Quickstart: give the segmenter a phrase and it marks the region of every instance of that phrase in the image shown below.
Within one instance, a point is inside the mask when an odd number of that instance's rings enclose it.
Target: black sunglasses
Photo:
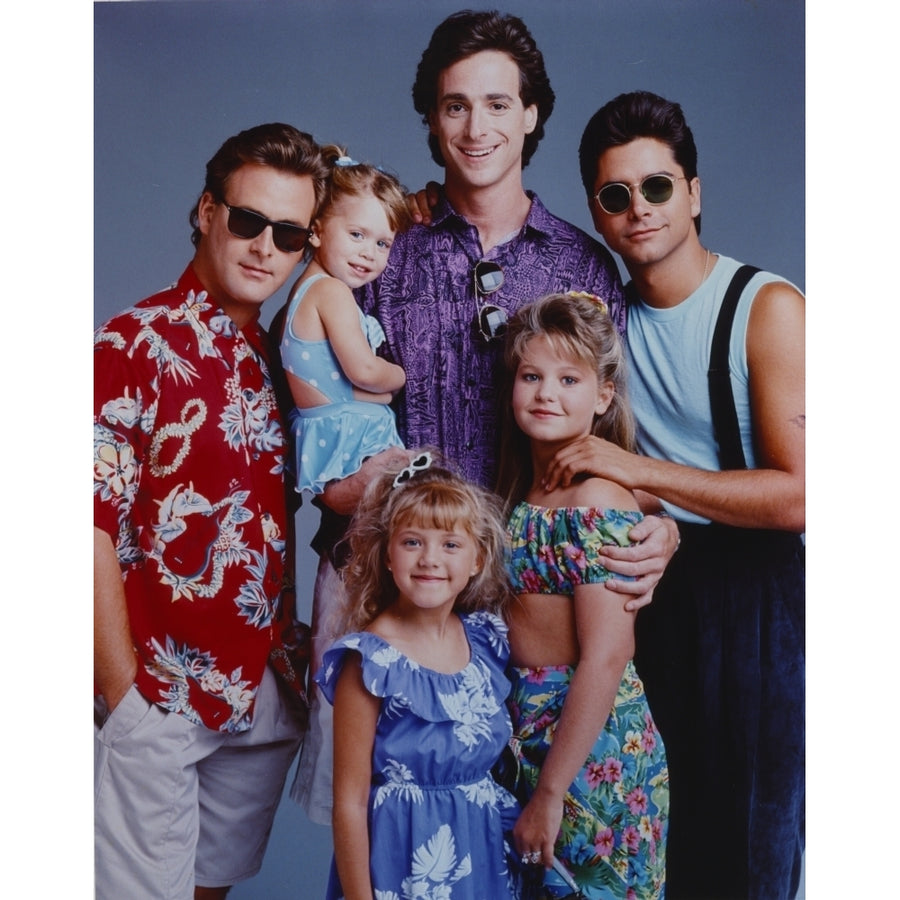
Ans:
[[[488,343],[501,338],[505,333],[507,326],[507,312],[494,304],[481,304],[481,298],[497,291],[501,288],[504,282],[504,273],[499,264],[489,261],[481,260],[474,266],[473,275],[474,285],[478,307],[475,324],[483,339]]]
[[[595,196],[595,200],[606,213],[613,215],[619,214],[625,211],[631,206],[632,187],[637,187],[644,198],[651,204],[658,205],[665,203],[672,198],[675,183],[679,180],[688,180],[683,176],[675,178],[665,174],[655,174],[645,177],[639,184],[631,185],[623,183],[611,183],[602,187]]]
[[[271,226],[273,242],[280,251],[290,253],[300,252],[306,247],[312,232],[311,229],[283,222],[275,222],[253,211],[243,208],[231,206],[223,201],[224,205],[229,212],[227,226],[231,234],[242,239],[253,239],[260,235],[266,227]]]

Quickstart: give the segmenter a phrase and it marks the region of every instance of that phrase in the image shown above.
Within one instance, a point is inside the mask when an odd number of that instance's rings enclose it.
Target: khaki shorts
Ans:
[[[312,685],[310,691],[309,731],[304,741],[290,795],[303,808],[310,820],[318,824],[331,825],[333,802],[333,708],[317,687]],[[321,666],[324,653],[342,634],[339,618],[346,604],[346,594],[343,581],[333,567],[327,556],[322,555],[319,562],[313,595],[313,643],[310,675],[315,674]]]
[[[235,735],[212,731],[148,702],[133,686],[99,730],[95,729],[95,871],[97,900],[121,900],[128,897],[192,900],[195,885],[220,888],[254,876],[260,869],[269,834],[288,771],[302,737],[302,728],[279,691],[275,674],[267,668],[258,692],[252,729]]]

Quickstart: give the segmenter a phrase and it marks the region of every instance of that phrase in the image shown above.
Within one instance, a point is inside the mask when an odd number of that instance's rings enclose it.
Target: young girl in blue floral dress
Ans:
[[[504,561],[504,528],[495,498],[432,461],[429,453],[420,453],[401,472],[391,472],[371,482],[357,510],[349,535],[351,554],[345,573],[351,631],[327,650],[316,680],[334,707],[334,862],[327,895],[330,900],[501,900],[518,897],[516,859],[506,838],[520,809],[514,797],[492,779],[491,770],[509,740],[511,725],[505,702],[511,686],[505,672],[509,651],[504,623],[497,616],[508,593]]]
[[[510,575],[517,596],[507,609],[511,650],[513,750],[519,764],[519,796],[525,807],[514,829],[514,843],[523,860],[545,867],[541,896],[562,897],[571,893],[558,867],[573,878],[584,897],[641,900],[664,897],[666,837],[669,793],[666,757],[634,665],[634,613],[625,612],[620,598],[604,586],[611,575],[601,562],[604,544],[627,545],[631,527],[643,518],[634,495],[623,487],[600,477],[586,477],[567,487],[546,491],[541,481],[557,451],[592,433],[631,449],[634,429],[625,396],[623,347],[601,300],[585,294],[554,294],[523,308],[510,320],[505,349],[510,411],[501,457],[500,490],[509,503]]]

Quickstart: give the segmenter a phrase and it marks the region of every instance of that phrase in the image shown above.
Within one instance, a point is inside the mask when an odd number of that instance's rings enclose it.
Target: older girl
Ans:
[[[597,560],[604,544],[628,545],[630,529],[643,518],[633,494],[619,485],[599,477],[585,477],[564,488],[546,489],[542,481],[549,463],[561,448],[591,432],[630,449],[634,430],[624,391],[623,349],[602,300],[583,294],[554,294],[521,309],[510,321],[505,351],[511,416],[502,453],[501,490],[509,503],[510,574],[517,597],[508,610],[513,688],[510,703],[514,726],[513,747],[520,764],[520,798],[526,804],[513,832],[522,861],[543,865],[545,897],[568,896],[565,872],[573,877],[584,897],[638,900],[663,897],[669,777],[664,750],[633,663],[635,614],[624,610],[621,599],[604,585],[611,575]]]

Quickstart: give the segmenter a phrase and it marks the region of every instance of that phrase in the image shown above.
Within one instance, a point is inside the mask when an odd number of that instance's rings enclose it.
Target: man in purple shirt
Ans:
[[[497,462],[499,374],[505,318],[526,303],[552,291],[583,290],[603,297],[621,331],[625,325],[621,283],[611,254],[587,234],[549,213],[534,194],[524,190],[522,173],[542,137],[555,100],[541,54],[524,23],[514,16],[464,11],[451,16],[437,27],[420,61],[413,90],[414,105],[428,127],[432,156],[446,171],[443,195],[428,226],[421,224],[396,237],[385,273],[358,295],[364,310],[379,319],[386,333],[386,354],[405,369],[408,382],[396,401],[399,431],[408,448],[433,445],[472,480],[493,488]],[[395,449],[370,459],[357,474],[329,486],[323,495],[323,525],[312,544],[322,555],[314,596],[313,670],[336,634],[328,613],[341,605],[342,587],[335,573],[335,553],[346,520],[332,514],[351,515],[366,483],[382,469],[410,455]],[[650,516],[632,530],[636,545],[612,551],[600,560],[621,576],[638,576],[636,581],[615,580],[610,583],[628,596],[628,608],[644,606],[676,546],[678,531],[672,523]],[[292,794],[315,822],[330,823],[331,791],[330,707],[316,698]]]
[[[438,446],[468,477],[490,488],[495,484],[499,432],[497,394],[502,362],[502,334],[491,337],[489,316],[500,323],[524,304],[550,292],[571,290],[588,291],[605,299],[621,331],[625,324],[621,285],[609,252],[580,230],[550,213],[535,195],[522,191],[517,198],[525,210],[524,224],[515,225],[521,212],[508,218],[510,232],[492,245],[475,224],[464,193],[457,200],[449,169],[444,195],[432,214],[432,227],[416,227],[395,241],[387,269],[377,283],[363,289],[363,309],[384,324],[389,354],[407,373],[407,385],[396,401],[399,430],[408,447]],[[490,277],[503,283],[491,293],[483,293],[476,284]],[[512,78],[516,68],[504,55],[496,54],[497,59],[510,65]],[[487,209],[500,208],[486,198]]]

